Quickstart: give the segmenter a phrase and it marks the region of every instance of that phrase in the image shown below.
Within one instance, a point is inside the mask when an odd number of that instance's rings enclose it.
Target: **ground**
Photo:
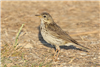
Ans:
[[[100,2],[98,1],[2,1],[1,4],[1,47],[1,66],[4,67],[100,67],[100,34],[99,30],[100,22],[99,16],[100,12],[99,8],[100,8],[99,4]],[[79,50],[78,51],[78,47],[74,46],[68,46],[70,47],[65,46],[61,47],[60,55],[59,56],[58,61],[56,61],[56,62],[52,60],[54,55],[55,51],[54,47],[44,41],[39,31],[40,19],[34,15],[44,12],[46,12],[50,13],[54,20],[57,24],[58,25],[71,36],[81,44],[84,46],[89,48],[87,52]],[[18,36],[19,28],[21,31],[19,33],[20,35]],[[20,28],[22,25],[23,23],[24,25],[21,29]],[[16,46],[15,42],[16,40],[17,44]],[[17,37],[16,39],[17,35],[18,37],[18,40]]]

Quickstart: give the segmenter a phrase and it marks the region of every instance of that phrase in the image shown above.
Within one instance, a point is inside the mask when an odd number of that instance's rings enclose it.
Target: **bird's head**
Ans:
[[[50,14],[45,12],[44,12],[39,15],[35,15],[39,17],[40,17],[42,23],[46,23],[44,22],[48,23],[52,23],[53,21],[53,20]]]

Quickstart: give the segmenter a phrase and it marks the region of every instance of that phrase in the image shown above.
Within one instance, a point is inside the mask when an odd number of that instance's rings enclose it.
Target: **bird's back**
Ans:
[[[66,32],[63,31],[56,23],[46,24],[45,22],[44,26],[46,31],[47,30],[47,33],[49,33],[53,37],[57,39],[60,39],[63,40],[63,43],[64,43],[63,46],[65,43],[70,42],[70,43],[73,42],[77,44],[77,42],[69,36]],[[43,32],[44,33],[44,32]],[[65,43],[64,42],[65,42]]]

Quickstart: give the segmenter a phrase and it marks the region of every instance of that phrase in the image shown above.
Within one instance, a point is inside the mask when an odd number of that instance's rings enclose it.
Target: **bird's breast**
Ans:
[[[44,40],[49,43],[53,45],[57,44],[55,45],[60,45],[64,42],[63,41],[62,39],[58,39],[54,36],[50,34],[50,31],[44,26],[46,25],[41,25],[40,30],[41,28],[41,34]]]

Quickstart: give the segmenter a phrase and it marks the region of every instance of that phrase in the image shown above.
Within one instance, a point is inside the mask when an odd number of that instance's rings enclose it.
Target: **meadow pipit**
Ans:
[[[35,15],[39,17],[40,17],[41,21],[40,29],[41,33],[42,36],[44,40],[48,43],[50,43],[50,44],[55,46],[56,50],[57,53],[58,51],[57,56],[58,57],[60,49],[59,45],[60,46],[64,46],[63,45],[69,46],[72,45],[77,46],[77,45],[84,48],[87,48],[81,45],[75,40],[71,37],[65,32],[55,23],[53,19],[49,13],[44,12],[39,15]],[[54,55],[55,57],[56,52]]]

